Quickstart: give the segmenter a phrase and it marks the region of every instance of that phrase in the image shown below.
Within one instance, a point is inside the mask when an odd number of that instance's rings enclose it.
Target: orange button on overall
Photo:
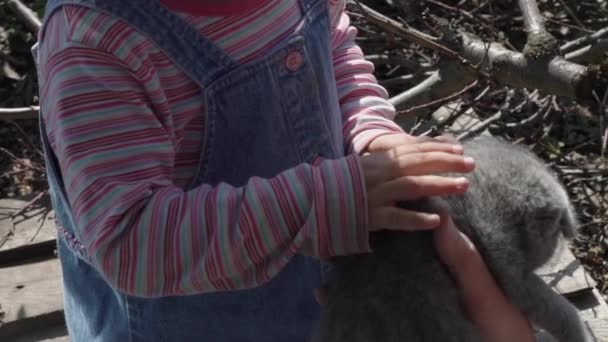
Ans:
[[[303,58],[301,53],[298,51],[294,51],[290,53],[287,56],[285,61],[287,69],[291,71],[295,71],[299,69],[303,62]]]

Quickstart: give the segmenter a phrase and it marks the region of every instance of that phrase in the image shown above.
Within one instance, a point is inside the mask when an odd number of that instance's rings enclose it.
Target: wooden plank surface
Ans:
[[[31,329],[18,335],[12,336],[8,340],[11,342],[68,342],[70,341],[67,330],[64,324],[62,323],[58,325],[37,329]]]
[[[4,311],[3,324],[0,328],[0,340],[7,336],[11,336],[10,341],[20,342],[35,341],[68,342],[64,327],[60,325],[62,316],[62,298],[60,266],[57,259],[50,259],[45,261],[6,268],[0,268],[0,311]],[[584,271],[576,261],[568,249],[563,249],[559,257],[551,264],[551,268],[547,268],[543,278],[554,283],[554,288],[562,290],[579,309],[582,317],[588,324],[598,342],[608,342],[608,307],[597,290],[593,289],[594,282],[590,281],[583,282],[579,280],[579,273],[584,275]]]
[[[0,248],[0,252],[22,247],[31,244],[54,240],[56,236],[56,233],[53,210],[49,211],[45,208],[40,206],[26,210],[23,214],[13,218],[11,217],[27,204],[29,199],[24,198],[20,199],[0,199],[0,242],[12,229],[13,232]]]
[[[569,296],[568,299],[577,307],[579,311],[579,315],[585,320],[608,319],[608,306],[605,301],[605,300],[598,290],[594,288],[594,289],[587,291],[582,292],[576,295]]]
[[[4,268],[0,268],[0,309],[3,313],[0,329],[0,341],[3,336],[13,335],[34,328],[38,329],[45,326],[54,326],[63,322],[63,305],[61,275],[60,265],[58,259],[54,258],[45,261]]]
[[[556,255],[544,266],[536,272],[545,282],[554,288],[557,292],[566,296],[573,295],[580,292],[593,289],[597,283],[587,274],[579,261],[566,246],[561,246]]]
[[[596,342],[608,342],[608,318],[600,318],[596,319],[589,320],[585,322]]]
[[[0,329],[0,341],[4,341],[6,336],[11,336],[10,341],[21,342],[35,341],[64,342],[69,341],[63,322],[63,310],[60,267],[57,258],[44,261],[0,268],[0,312],[4,312]],[[599,293],[594,289],[595,283],[584,270],[581,264],[567,248],[562,247],[557,255],[544,267],[537,272],[545,282],[549,284],[558,292],[568,297],[579,308],[582,318],[587,322],[598,342],[608,342],[608,307]],[[15,233],[0,249],[0,254],[55,239],[55,228],[52,212],[46,212],[41,208],[32,209],[12,221],[11,216],[26,204],[28,200],[0,199],[0,237],[15,225]]]

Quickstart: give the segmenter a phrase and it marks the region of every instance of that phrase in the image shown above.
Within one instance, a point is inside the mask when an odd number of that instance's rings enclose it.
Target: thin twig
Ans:
[[[594,34],[587,35],[577,39],[564,44],[560,48],[560,52],[564,54],[580,48],[584,46],[592,43],[603,38],[608,37],[608,27],[607,27],[592,33]]]
[[[440,99],[431,102],[416,106],[397,112],[397,115],[404,115],[417,112],[419,110],[444,104],[452,101],[460,97],[478,84],[478,81],[476,80],[461,90],[455,93]]]
[[[565,59],[566,59],[572,62],[581,64],[592,63],[596,61],[601,59],[608,51],[608,39],[599,39],[591,44],[577,50],[570,52],[565,55]]]
[[[547,103],[541,108],[532,115],[518,122],[506,123],[505,126],[511,129],[515,129],[529,125],[539,120],[547,117],[551,112],[553,108],[551,101],[547,101]]]
[[[408,75],[403,75],[386,79],[380,80],[377,82],[382,86],[386,88],[386,87],[399,86],[412,83],[416,78],[414,74],[410,74]]]
[[[578,26],[572,24],[566,23],[562,21],[550,18],[545,17],[544,19],[546,22],[550,22],[557,25],[567,27],[582,32],[586,34],[591,34],[595,32],[595,30],[591,30],[582,28]]]
[[[32,163],[28,159],[27,163],[24,159],[18,157],[8,150],[6,148],[0,147],[0,152],[2,152],[9,156],[13,161],[27,168],[33,169],[42,172],[44,172],[44,168],[36,165]]]
[[[13,219],[13,220],[17,217],[21,215],[30,208],[34,205],[40,200],[48,193],[48,190],[44,190],[36,195],[35,197],[28,202],[20,209],[15,213],[11,215],[11,219]]]
[[[369,21],[381,27],[387,31],[402,37],[423,47],[431,49],[441,55],[458,61],[467,71],[490,80],[490,76],[486,73],[474,67],[469,61],[465,59],[457,52],[439,43],[438,39],[387,17],[384,15],[357,1],[355,1],[358,7]]]
[[[457,138],[457,140],[462,140],[470,138],[476,136],[484,131],[495,122],[499,120],[503,117],[504,113],[508,111],[512,101],[513,97],[513,93],[512,91],[507,94],[504,102],[499,111],[476,126],[472,129],[461,134]]]
[[[30,106],[32,107],[16,108],[0,108],[0,118],[7,120],[16,120],[37,119],[39,115],[40,106]]]
[[[46,222],[48,213],[51,211],[49,208],[46,208],[42,213],[42,218],[40,224],[37,229],[33,236],[30,238],[30,242],[33,242],[40,232],[43,227],[45,222]]]
[[[524,21],[524,25],[526,29],[529,33],[540,32],[546,31],[543,20],[543,18],[538,7],[536,0],[519,0],[519,6],[523,15]]]
[[[11,236],[13,236],[16,230],[15,218],[23,214],[27,210],[34,205],[43,198],[43,196],[47,194],[49,190],[46,190],[39,193],[32,199],[16,212],[10,215],[11,223],[12,223],[11,227],[0,239],[0,248],[9,240]]]
[[[559,1],[562,5],[566,11],[570,16],[581,28],[586,29],[585,25],[584,25],[574,12],[568,5],[564,0],[559,0]]]
[[[454,7],[446,4],[439,1],[433,0],[426,0],[426,2],[431,3],[439,7],[441,7],[447,10],[461,14],[464,17],[470,20],[477,22],[485,28],[493,32],[494,30],[493,23],[487,20],[482,17],[473,15],[469,12],[463,9]]]
[[[30,134],[26,133],[15,121],[11,120],[6,120],[2,119],[6,122],[14,126],[21,134],[25,140],[32,150],[36,152],[39,156],[44,157],[44,155],[41,149],[37,146],[36,145],[31,138]]]
[[[41,27],[41,23],[36,13],[29,8],[20,1],[18,0],[9,0],[8,3],[9,8],[13,11],[16,15],[28,28],[31,32],[37,35]]]
[[[480,123],[472,129],[461,134],[457,138],[457,140],[461,141],[477,135],[484,131],[495,122],[501,119],[503,115],[503,111],[498,111],[497,113]]]

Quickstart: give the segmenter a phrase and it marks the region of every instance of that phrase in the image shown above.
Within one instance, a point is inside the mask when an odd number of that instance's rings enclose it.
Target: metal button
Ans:
[[[293,72],[299,69],[303,62],[303,58],[301,53],[298,51],[294,51],[290,53],[287,56],[285,61],[287,69]]]

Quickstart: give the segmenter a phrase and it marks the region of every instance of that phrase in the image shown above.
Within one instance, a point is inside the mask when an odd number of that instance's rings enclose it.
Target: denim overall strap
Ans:
[[[327,0],[301,0],[303,18],[291,35],[276,47],[251,63],[241,65],[206,87],[204,92],[205,138],[201,151],[199,172],[191,187],[202,183],[214,185],[223,182],[237,186],[243,185],[253,176],[268,178],[302,163],[312,162],[318,157],[333,159],[344,156],[341,117],[333,68]],[[225,341],[306,342],[311,334],[318,319],[320,309],[313,296],[314,289],[322,285],[324,278],[323,266],[316,260],[297,254],[288,260],[286,266],[265,285],[255,288],[226,293],[213,293],[202,296],[200,300],[189,299],[176,306],[180,299],[162,299],[146,309],[161,313],[174,312],[208,312],[210,317],[203,321],[194,319],[187,323],[187,315],[180,315],[181,321],[168,318],[163,319],[165,330],[176,331],[178,326],[198,324],[200,330],[207,330],[208,341]],[[151,332],[155,335],[170,338],[153,320],[138,320],[135,330]],[[138,311],[138,301],[130,301],[132,311]],[[175,311],[177,307],[188,308],[183,311]]]
[[[155,1],[135,0],[49,0],[46,15],[63,4],[84,5],[123,18],[155,42],[188,75],[205,89],[204,95],[206,122],[199,169],[192,186],[225,182],[239,186],[252,176],[269,177],[303,162],[312,162],[316,157],[337,158],[343,156],[340,113],[331,56],[327,0],[299,0],[304,17],[292,35],[264,57],[244,65],[237,65],[211,42]],[[51,149],[41,120],[53,204],[57,213],[57,220],[71,236],[59,234],[58,249],[63,271],[66,320],[73,342],[117,341],[142,342],[146,341],[283,342],[307,342],[318,318],[319,308],[312,291],[323,283],[322,268],[318,261],[299,255],[294,256],[279,274],[266,284],[253,289],[188,296],[150,299],[127,296],[111,288],[93,266],[78,251],[78,236],[57,163]]]
[[[214,184],[225,182],[234,185],[243,185],[252,175],[267,178],[303,162],[313,162],[317,156],[332,159],[344,156],[341,118],[331,54],[329,19],[327,13],[327,0],[300,0],[303,15],[303,19],[286,42],[256,61],[241,66],[205,88],[206,140],[202,149],[199,172],[192,186],[203,183]]]
[[[49,17],[59,7],[70,4],[88,7],[122,19],[141,32],[150,39],[186,74],[201,87],[214,81],[229,70],[237,68],[237,63],[215,44],[205,37],[194,27],[186,23],[182,18],[170,11],[158,1],[136,0],[48,0],[45,10],[45,18]]]
[[[39,113],[39,124],[41,135],[41,141],[45,158],[47,181],[49,185],[49,192],[55,213],[55,219],[60,237],[64,239],[66,243],[75,254],[85,261],[90,263],[90,259],[84,247],[79,241],[78,237],[72,228],[75,225],[71,213],[71,207],[67,199],[66,189],[58,162],[49,142],[44,121],[41,113]]]

